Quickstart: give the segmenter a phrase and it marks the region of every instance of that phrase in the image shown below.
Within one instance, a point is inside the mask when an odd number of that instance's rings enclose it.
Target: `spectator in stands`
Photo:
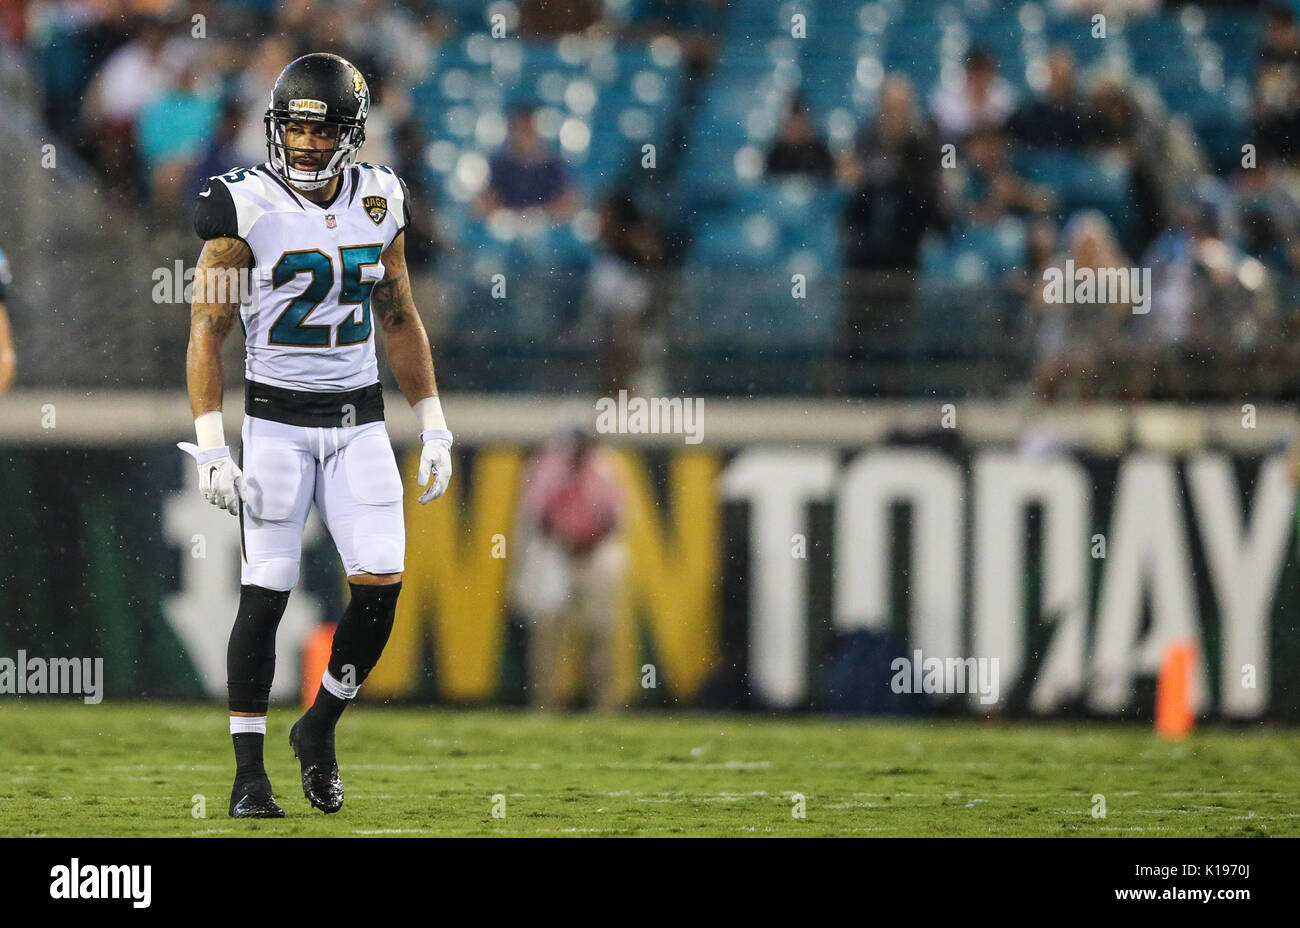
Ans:
[[[1201,190],[1180,201],[1169,229],[1158,239],[1142,263],[1152,268],[1153,293],[1151,315],[1135,317],[1135,331],[1143,348],[1155,359],[1144,367],[1155,372],[1153,394],[1160,399],[1192,400],[1214,395],[1241,395],[1250,375],[1240,362],[1260,347],[1260,336],[1274,324],[1277,308],[1276,289],[1272,276],[1260,261],[1243,253],[1220,237],[1219,206]]]
[[[1177,207],[1170,223],[1143,257],[1143,266],[1152,268],[1153,286],[1151,312],[1137,327],[1147,341],[1163,346],[1177,346],[1192,339],[1197,324],[1199,257],[1203,245],[1216,241],[1212,206],[1204,201],[1189,197]]]
[[[939,171],[932,131],[915,102],[911,83],[905,76],[889,75],[882,84],[876,118],[860,133],[853,150],[840,156],[837,174],[848,195],[843,218],[844,258],[849,271],[846,294],[850,352],[855,352],[881,333],[902,337],[903,315],[911,299],[922,238],[928,230],[945,228],[947,223],[940,206]]]
[[[945,175],[949,187],[948,195],[953,199],[953,216],[968,223],[989,223],[1008,215],[1028,216],[1045,213],[1053,207],[1054,197],[1049,189],[1029,182],[1016,174],[1010,165],[1005,135],[999,129],[985,128],[972,133],[966,141],[967,159]]]
[[[1116,149],[1129,153],[1135,145],[1139,127],[1140,115],[1129,86],[1121,78],[1105,75],[1092,82],[1087,100],[1089,135],[1089,143],[1097,148]]]
[[[28,12],[27,8],[33,0],[12,0],[0,6],[0,36],[6,36],[21,46],[25,38]]]
[[[189,63],[181,71],[175,86],[146,105],[137,117],[135,131],[139,153],[154,212],[159,215],[175,215],[178,211],[192,171],[212,139],[221,110],[215,83],[201,79],[197,68]]]
[[[366,75],[372,72],[361,64],[367,57],[348,42],[349,28],[353,23],[357,14],[355,4],[339,0],[283,0],[277,11],[277,31],[282,35],[294,37],[297,44],[293,58],[310,52],[325,51],[338,54],[357,64]]]
[[[1058,231],[1055,221],[1049,216],[1041,216],[1026,222],[1025,235],[1025,253],[1023,265],[1018,271],[1008,275],[1008,283],[1019,295],[1021,304],[1027,306],[1035,305],[1032,301],[1042,299],[1043,271],[1053,265],[1058,245]],[[1036,316],[1026,315],[1021,318],[1031,335],[1036,334],[1039,320]]]
[[[489,183],[479,202],[479,208],[484,215],[500,208],[522,212],[540,210],[552,219],[568,218],[578,206],[576,194],[569,181],[565,164],[559,156],[549,149],[536,130],[533,109],[520,106],[509,113],[506,141],[491,158]]]
[[[32,60],[43,79],[45,119],[50,126],[75,142],[89,161],[98,163],[98,140],[88,133],[84,134],[87,89],[93,77],[112,53],[138,36],[140,28],[138,14],[155,12],[142,3],[128,4],[122,0],[83,0],[55,3],[44,0],[31,3],[24,17],[25,0],[20,0],[16,10],[12,0],[0,0],[0,16],[23,16],[24,25],[18,32],[34,54]]]
[[[1042,94],[1021,104],[1010,119],[1009,127],[1012,137],[1017,141],[1031,147],[1077,149],[1082,147],[1088,134],[1088,119],[1078,93],[1075,80],[1074,57],[1067,47],[1055,47],[1047,55],[1047,82]]]
[[[912,269],[917,265],[921,239],[926,230],[944,224],[939,212],[938,170],[934,156],[935,145],[930,128],[914,103],[912,85],[906,77],[894,75],[883,81],[876,119],[859,134],[854,149],[840,156],[837,173],[841,184],[850,192],[845,214],[846,262],[852,267],[887,269]]]
[[[990,52],[976,46],[968,54],[964,69],[964,79],[959,86],[951,87],[941,86],[932,99],[931,110],[943,142],[958,142],[972,132],[987,128],[1002,128],[1013,113],[1015,105],[1015,96],[1010,84],[999,75],[997,62]]]
[[[1280,157],[1292,165],[1296,164],[1300,134],[1300,30],[1297,26],[1295,11],[1278,3],[1270,8],[1261,39],[1262,47],[1255,71],[1253,118],[1255,133],[1261,154]]]
[[[1225,351],[1249,346],[1263,318],[1272,315],[1274,309],[1263,264],[1243,253],[1221,237],[1219,208],[1208,189],[1186,194],[1176,208],[1171,222],[1142,259],[1142,266],[1151,268],[1152,291],[1150,313],[1135,317],[1134,333],[1154,352],[1163,353],[1181,349]]]
[[[631,13],[631,19],[619,31],[619,37],[624,41],[646,45],[655,38],[666,36],[675,40],[683,47],[688,76],[706,78],[716,59],[719,25],[726,15],[727,0],[640,0],[635,5],[629,4],[624,10]],[[612,5],[607,4],[606,15],[609,16]]]
[[[1159,11],[1161,0],[1051,0],[1050,5],[1054,12],[1059,14],[1090,17],[1099,13],[1109,17],[1134,17],[1151,15]]]
[[[579,643],[581,687],[596,709],[610,712],[620,706],[615,651],[625,553],[619,534],[625,507],[613,453],[596,442],[589,426],[569,423],[525,466],[518,521],[513,543],[522,552],[513,585],[515,603],[530,622],[529,685],[531,703],[538,708],[557,708],[565,702],[563,679],[569,644]]]
[[[1300,273],[1300,192],[1279,161],[1262,151],[1255,168],[1240,168],[1234,173],[1224,215],[1225,237],[1244,252],[1258,259],[1275,271],[1286,273]]]
[[[186,46],[171,41],[171,20],[153,16],[142,16],[135,21],[137,36],[113,52],[93,77],[85,94],[82,115],[83,125],[96,146],[96,161],[112,190],[120,196],[129,196],[136,191],[136,119],[147,104],[168,92],[174,85],[176,73],[187,55]]]
[[[1293,7],[1281,2],[1275,2],[1266,5],[1266,18],[1260,38],[1260,63],[1277,65],[1293,69],[1300,68],[1300,27],[1297,23],[1296,12]]]
[[[203,152],[199,157],[190,176],[188,194],[182,196],[182,202],[191,203],[200,195],[209,177],[224,173],[236,167],[244,166],[239,156],[238,143],[239,134],[243,126],[244,112],[242,104],[237,99],[229,98],[222,103],[220,113],[216,121],[216,131],[209,140]]]
[[[367,77],[383,77],[403,86],[417,83],[430,73],[435,48],[450,35],[452,25],[445,12],[430,8],[434,4],[420,2],[418,10],[407,9],[406,5],[385,0],[356,0],[353,13],[347,18],[347,43],[363,60],[370,62],[373,67],[364,71]]]
[[[829,181],[834,173],[834,160],[829,148],[818,134],[806,104],[796,97],[791,101],[775,142],[768,152],[766,162],[766,172],[768,176],[797,175],[820,181]]]
[[[1103,352],[1117,344],[1120,331],[1132,311],[1132,303],[1066,302],[1047,286],[1047,273],[1051,268],[1062,276],[1064,286],[1071,287],[1075,284],[1065,273],[1071,260],[1076,273],[1084,268],[1094,271],[1112,268],[1128,272],[1131,263],[1121,250],[1109,221],[1099,211],[1089,210],[1073,215],[1063,233],[1063,249],[1036,270],[1033,277],[1028,308],[1035,346],[1034,380],[1036,392],[1044,398],[1094,399],[1101,393],[1101,364]]]
[[[1125,164],[1130,176],[1129,195],[1133,220],[1124,240],[1130,251],[1136,255],[1145,250],[1159,233],[1179,193],[1208,170],[1199,145],[1186,121],[1173,118],[1152,96],[1137,94],[1127,79],[1111,74],[1100,74],[1090,84],[1086,98],[1089,130],[1087,155]]]
[[[439,339],[446,332],[449,324],[446,313],[440,312],[440,292],[435,275],[436,261],[443,245],[435,219],[438,195],[435,188],[426,182],[425,152],[427,140],[419,121],[408,113],[397,125],[393,134],[394,160],[390,166],[405,181],[410,197],[411,211],[410,224],[404,232],[404,246],[415,304],[420,308],[425,327],[432,338]]]
[[[620,389],[644,389],[643,385],[633,383],[637,363],[636,350],[642,341],[653,303],[654,281],[651,271],[663,260],[663,245],[658,231],[640,212],[631,198],[623,194],[613,194],[602,200],[600,212],[600,242],[588,273],[583,304],[583,330],[600,332],[605,372],[605,388],[610,394]]]
[[[428,143],[426,135],[418,119],[408,114],[396,126],[393,133],[394,160],[391,167],[405,182],[414,207],[405,245],[409,265],[431,266],[440,247],[438,230],[433,220],[436,192],[426,181],[425,149]],[[417,305],[432,305],[421,302],[417,300]]]
[[[520,35],[532,39],[553,39],[563,35],[585,32],[599,26],[602,20],[602,4],[597,0],[521,0],[519,14],[520,18],[519,25]]]
[[[255,165],[267,160],[266,134],[263,118],[267,105],[267,88],[273,86],[283,68],[296,57],[294,44],[283,34],[263,37],[253,50],[248,66],[235,78],[234,94],[243,107],[242,126],[236,144],[238,154],[235,163],[242,165]]]

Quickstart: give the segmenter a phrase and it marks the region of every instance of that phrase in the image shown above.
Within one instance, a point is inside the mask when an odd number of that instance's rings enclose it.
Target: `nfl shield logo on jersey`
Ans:
[[[381,224],[386,216],[387,212],[387,201],[385,197],[377,196],[368,196],[363,199],[363,205],[372,221],[377,225]]]
[[[327,214],[325,217],[325,223],[327,228],[332,229],[336,228],[337,224],[336,216],[333,214]]]

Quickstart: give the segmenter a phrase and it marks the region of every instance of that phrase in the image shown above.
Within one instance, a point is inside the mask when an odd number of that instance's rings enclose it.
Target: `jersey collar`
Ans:
[[[269,163],[259,164],[259,169],[281,186],[300,207],[305,209],[309,205],[325,210],[333,206],[339,199],[345,188],[351,185],[352,170],[342,172],[339,176],[339,183],[333,196],[325,202],[318,202],[308,199],[299,192],[294,190]]]

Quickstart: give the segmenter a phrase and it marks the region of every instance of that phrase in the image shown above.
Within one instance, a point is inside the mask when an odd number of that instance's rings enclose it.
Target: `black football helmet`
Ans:
[[[364,126],[370,102],[368,85],[359,70],[343,58],[330,53],[312,53],[294,60],[281,73],[274,86],[264,120],[269,160],[277,172],[299,189],[312,190],[320,187],[355,163],[365,138]],[[289,122],[321,122],[338,126],[338,136],[334,148],[322,150],[330,156],[318,170],[304,170],[293,166],[291,154],[307,149],[289,149],[286,144],[286,128]]]

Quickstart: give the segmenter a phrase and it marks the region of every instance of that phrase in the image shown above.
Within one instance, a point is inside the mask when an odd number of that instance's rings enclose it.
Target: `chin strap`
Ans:
[[[320,181],[314,182],[304,182],[286,176],[286,180],[297,189],[301,191],[312,191],[320,188],[326,185],[332,179],[339,174],[333,174]]]

